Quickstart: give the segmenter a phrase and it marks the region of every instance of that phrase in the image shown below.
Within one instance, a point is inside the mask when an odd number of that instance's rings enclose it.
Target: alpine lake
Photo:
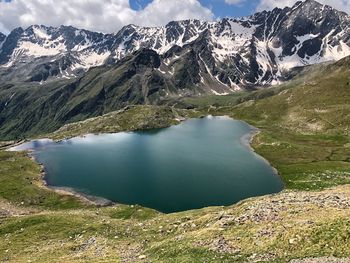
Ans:
[[[249,145],[251,137],[256,130],[246,123],[226,117],[209,117],[189,120],[168,128],[135,132],[124,132],[112,134],[90,135],[83,136],[57,142],[50,140],[42,140],[30,141],[10,150],[30,150],[35,159],[44,165],[46,174],[45,179],[49,186],[70,189],[88,196],[97,196],[122,204],[137,204],[163,212],[168,213],[213,206],[224,206],[233,204],[246,198],[280,192],[284,186],[282,180],[268,162],[254,152]]]

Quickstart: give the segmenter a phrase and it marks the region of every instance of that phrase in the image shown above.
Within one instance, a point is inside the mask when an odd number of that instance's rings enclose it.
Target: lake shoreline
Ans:
[[[81,192],[79,192],[72,188],[68,187],[64,187],[50,186],[46,180],[47,174],[45,170],[45,166],[37,160],[36,159],[32,154],[33,153],[29,151],[28,153],[28,157],[39,165],[41,169],[40,178],[38,186],[47,190],[52,191],[60,195],[69,196],[73,196],[75,197],[84,203],[91,205],[93,205],[99,207],[103,207],[112,206],[116,204],[110,200],[101,197],[90,195],[85,194]]]
[[[113,201],[100,197],[86,194],[72,188],[68,187],[64,187],[50,186],[46,178],[48,176],[45,170],[45,166],[36,159],[33,154],[31,150],[27,150],[29,157],[38,164],[41,168],[40,181],[41,181],[40,186],[47,190],[52,191],[61,195],[73,196],[85,203],[96,206],[100,207],[117,205]],[[271,168],[281,181],[283,185],[282,192],[284,189],[284,183],[278,172],[278,170],[274,167],[262,156],[257,153],[256,152],[252,145],[255,137],[260,134],[261,131],[257,128],[244,121],[235,119],[231,117],[226,115],[220,116],[207,115],[199,118],[227,118],[232,120],[239,121],[243,123],[249,127],[251,131],[241,137],[241,143],[255,154],[258,158],[262,160],[271,167]],[[136,131],[119,131],[121,132],[111,133],[85,134],[80,135],[69,138],[65,138],[60,140],[48,139],[56,143],[71,140],[77,138],[85,138],[90,135],[99,136],[97,135],[111,134],[115,134],[123,132],[138,132]],[[180,123],[173,125],[169,126],[169,127],[178,125],[187,120],[191,119],[193,118],[186,118],[178,121]],[[11,146],[8,150],[13,147],[20,145],[20,143],[15,143],[17,144]],[[26,140],[21,142],[23,143],[27,142],[31,140]],[[162,129],[168,128],[167,126]],[[42,140],[46,140],[43,137]]]
[[[257,153],[253,146],[254,140],[261,132],[261,130],[243,121],[241,121],[247,124],[252,130],[250,133],[242,137],[242,144],[249,148],[257,157],[261,159],[273,169],[276,175],[277,176],[278,176],[283,184],[283,188],[282,191],[284,190],[285,186],[285,184],[281,176],[276,168],[266,159],[261,155]]]

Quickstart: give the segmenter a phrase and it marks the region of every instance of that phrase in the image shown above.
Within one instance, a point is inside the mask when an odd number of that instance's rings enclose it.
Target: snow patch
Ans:
[[[5,107],[6,107],[10,101],[11,101],[14,96],[15,96],[16,92],[14,93],[13,93],[7,101],[6,100]]]
[[[75,64],[72,68],[76,69],[77,68],[81,68],[88,69],[92,67],[99,66],[103,64],[104,64],[107,59],[111,54],[112,53],[108,51],[100,54],[96,53],[98,52],[91,51],[87,51],[80,54],[79,58],[80,62],[79,64]]]
[[[224,30],[219,34],[216,33],[217,27],[213,26],[211,29],[211,41],[214,45],[213,53],[216,59],[220,61],[220,62],[224,62],[226,58],[239,53],[246,47],[249,46],[251,40],[256,29],[256,26],[246,27],[238,22],[234,21],[230,21],[229,26],[226,26]]]
[[[230,94],[226,92],[224,92],[220,93],[213,89],[210,91],[215,95],[221,96],[228,95]]]
[[[51,40],[51,36],[48,35],[47,31],[43,28],[34,26],[33,29],[34,34],[38,37],[38,38],[47,40]]]
[[[58,40],[52,43],[53,42],[45,42],[45,43],[41,45],[27,40],[21,40],[18,45],[13,52],[11,57],[10,62],[13,61],[17,60],[21,57],[25,56],[38,58],[39,57],[49,56],[53,56],[66,52],[66,46],[62,43],[63,42]]]

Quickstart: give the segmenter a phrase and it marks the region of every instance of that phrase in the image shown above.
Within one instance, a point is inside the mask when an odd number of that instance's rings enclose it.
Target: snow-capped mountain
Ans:
[[[246,18],[234,19],[227,18],[213,22],[191,20],[172,22],[163,27],[140,27],[133,25],[126,26],[115,34],[104,34],[63,26],[57,28],[41,26],[31,26],[25,30],[18,28],[12,31],[6,38],[0,33],[0,70],[7,73],[0,74],[1,78],[14,78],[20,72],[30,81],[46,81],[52,77],[72,78],[93,67],[118,63],[126,57],[141,49],[152,49],[159,55],[160,63],[154,70],[165,78],[170,79],[182,90],[191,93],[209,93],[222,94],[246,88],[277,83],[283,80],[286,72],[295,67],[340,59],[350,54],[350,18],[347,14],[312,0],[297,2],[293,7],[262,12]],[[190,71],[181,69],[191,67]]]
[[[51,59],[71,55],[78,60],[73,62],[71,67],[88,68],[94,66],[103,64],[108,56],[110,55],[108,46],[108,42],[112,35],[106,35],[85,30],[79,30],[72,27],[62,26],[58,28],[49,27],[34,25],[25,30],[18,28],[12,31],[6,38],[3,44],[0,55],[0,63],[5,67],[10,67],[19,63],[29,63],[38,58],[52,58]],[[79,63],[78,66],[74,64]]]

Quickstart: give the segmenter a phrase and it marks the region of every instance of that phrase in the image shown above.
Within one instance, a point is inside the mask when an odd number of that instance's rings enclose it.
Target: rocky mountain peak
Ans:
[[[166,26],[152,27],[142,27],[128,24],[115,34],[104,34],[62,25],[58,28],[35,25],[24,30],[20,28],[13,30],[6,39],[0,35],[1,48],[0,53],[0,75],[3,68],[7,70],[6,77],[10,70],[18,75],[27,77],[29,64],[33,70],[40,68],[40,76],[35,78],[31,75],[27,78],[37,80],[49,80],[52,76],[56,77],[73,78],[90,68],[107,64],[121,63],[126,56],[134,55],[138,58],[146,58],[151,60],[151,64],[145,64],[145,59],[136,60],[141,64],[152,67],[159,64],[160,73],[169,79],[184,76],[198,89],[211,90],[211,87],[219,87],[220,94],[242,89],[274,84],[284,80],[285,72],[296,67],[340,59],[350,54],[350,19],[347,14],[313,0],[298,1],[293,7],[279,8],[261,12],[246,18],[227,18],[217,21],[209,22],[197,20],[171,21]],[[187,69],[195,64],[194,70]],[[174,74],[181,69],[181,74]]]
[[[158,68],[161,64],[160,58],[158,53],[152,50],[148,49],[141,49],[135,53],[133,62],[137,65],[146,66],[152,68]]]

